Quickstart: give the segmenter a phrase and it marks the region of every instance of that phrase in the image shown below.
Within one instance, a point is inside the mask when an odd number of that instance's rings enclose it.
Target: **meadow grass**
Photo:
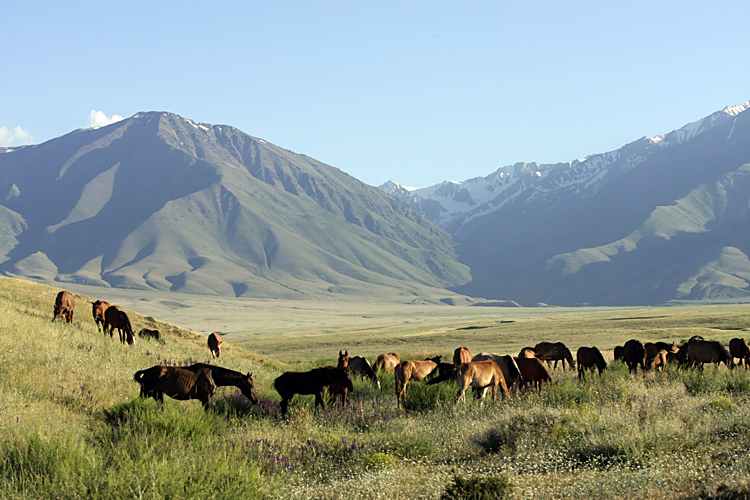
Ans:
[[[455,406],[456,384],[409,383],[404,411],[396,409],[393,374],[382,375],[380,391],[369,381],[357,379],[346,410],[338,404],[315,412],[312,396],[293,398],[288,419],[282,419],[272,380],[287,368],[305,369],[333,362],[340,348],[359,355],[344,342],[327,352],[311,338],[287,337],[300,352],[310,349],[327,355],[293,364],[227,344],[220,365],[254,374],[261,402],[253,406],[234,388],[218,390],[212,409],[206,413],[198,402],[166,399],[164,406],[138,398],[138,385],[132,380],[133,372],[159,363],[176,365],[211,360],[202,336],[130,311],[135,327],[157,327],[165,336],[164,343],[139,340],[135,347],[125,346],[95,330],[86,296],[79,295],[74,325],[50,322],[56,289],[6,277],[0,281],[0,477],[4,485],[0,498],[432,498],[738,498],[750,491],[750,376],[743,370],[707,367],[702,371],[668,369],[666,373],[629,374],[625,365],[612,362],[602,376],[590,375],[580,382],[574,372],[553,371],[557,383],[545,387],[540,395],[530,392],[480,404],[467,395],[466,403]],[[750,316],[737,306],[710,308],[671,308],[660,311],[577,311],[463,330],[454,325],[424,336],[395,331],[393,337],[420,338],[405,351],[405,357],[452,353],[449,338],[478,352],[483,344],[502,354],[547,338],[565,341],[574,352],[577,345],[613,346],[627,338],[681,340],[697,333],[724,341],[741,334]],[[378,340],[370,348],[361,337],[367,355],[383,346]]]

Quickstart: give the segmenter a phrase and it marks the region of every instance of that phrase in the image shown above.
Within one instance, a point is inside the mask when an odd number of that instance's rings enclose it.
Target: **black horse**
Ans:
[[[286,415],[290,400],[297,394],[304,395],[315,395],[315,407],[320,406],[325,407],[325,403],[323,397],[324,388],[335,383],[340,383],[349,390],[354,391],[353,383],[348,369],[344,369],[333,367],[323,367],[304,372],[287,371],[274,380],[274,386],[282,399],[281,403],[282,415]]]
[[[197,363],[183,368],[195,372],[208,371],[217,387],[226,386],[232,386],[237,387],[248,400],[253,404],[257,404],[259,400],[258,396],[251,373],[244,374],[241,372],[225,368],[219,366],[202,363]]]

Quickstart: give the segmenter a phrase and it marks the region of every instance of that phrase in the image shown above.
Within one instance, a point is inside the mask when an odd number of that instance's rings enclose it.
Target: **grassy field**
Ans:
[[[129,311],[135,328],[160,328],[165,342],[141,341],[131,348],[98,333],[90,314],[90,297],[78,293],[74,325],[50,322],[56,288],[0,277],[0,477],[4,485],[0,498],[433,498],[743,498],[750,493],[750,376],[743,370],[670,371],[633,376],[619,363],[611,364],[604,374],[579,382],[572,372],[554,371],[557,383],[541,391],[481,405],[473,400],[454,408],[455,384],[409,384],[406,409],[397,411],[392,376],[383,376],[380,392],[367,381],[356,380],[349,407],[313,412],[312,397],[295,397],[288,420],[281,419],[272,380],[287,368],[302,369],[332,362],[340,349],[370,357],[393,350],[406,358],[449,353],[460,344],[477,351],[512,353],[542,340],[562,340],[574,351],[580,345],[599,345],[610,362],[612,347],[628,339],[682,341],[696,334],[722,341],[747,335],[750,308],[741,305],[634,309],[533,309],[339,303],[269,303],[239,304],[222,309],[220,302],[191,306],[180,297],[184,318],[199,318],[201,307],[209,317],[220,311],[247,316],[226,321],[232,324],[248,323],[244,333],[228,334],[220,365],[253,373],[262,403],[252,407],[238,392],[219,390],[212,411],[204,412],[199,402],[167,400],[162,410],[153,400],[140,401],[132,373],[155,364],[182,364],[210,359],[204,336],[173,325],[182,323],[159,313],[169,296],[135,302]]]

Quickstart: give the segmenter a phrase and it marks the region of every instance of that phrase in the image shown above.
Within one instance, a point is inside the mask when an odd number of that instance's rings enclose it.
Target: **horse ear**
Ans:
[[[349,350],[345,351],[344,355],[347,356],[348,356],[348,351]]]
[[[343,353],[341,350],[339,353],[339,356],[342,356],[343,354]]]

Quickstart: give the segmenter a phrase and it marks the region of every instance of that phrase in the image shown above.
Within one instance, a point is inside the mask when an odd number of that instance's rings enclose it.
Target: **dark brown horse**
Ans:
[[[731,356],[725,347],[719,341],[695,341],[688,344],[688,359],[693,367],[699,366],[702,371],[704,363],[714,363],[717,369],[722,361],[727,367],[731,368],[732,362]]]
[[[248,400],[253,404],[257,404],[259,400],[252,376],[251,372],[244,374],[241,372],[214,365],[202,363],[197,363],[183,368],[198,373],[202,371],[206,371],[210,373],[213,381],[217,387],[228,386],[232,386],[237,387]]]
[[[349,390],[347,385],[342,383],[333,383],[328,388],[328,393],[331,398],[331,404],[334,404],[339,395],[341,398],[343,407],[346,408],[347,404],[347,399]],[[349,360],[348,351],[340,351],[337,363],[337,368],[342,369],[347,369],[349,365]]]
[[[149,338],[157,340],[161,340],[161,338],[159,330],[151,329],[144,329],[146,328],[142,329],[138,332],[138,336],[142,338]]]
[[[129,318],[125,312],[121,310],[116,306],[111,305],[105,310],[104,332],[105,334],[109,333],[110,337],[113,337],[114,328],[118,330],[120,339],[122,343],[127,343],[131,345],[135,345],[135,335],[131,324]]]
[[[645,371],[645,349],[642,343],[636,339],[631,339],[626,342],[623,349],[623,353],[624,359],[631,373],[637,373],[638,367],[639,365]]]
[[[575,369],[575,363],[573,359],[572,354],[568,348],[561,342],[539,342],[534,348],[537,358],[543,361],[546,361],[548,366],[552,368],[551,361],[555,361],[554,368],[557,368],[558,361],[562,361],[563,370],[565,370],[566,361],[571,369]]]
[[[169,366],[156,365],[145,370],[137,371],[134,375],[134,380],[140,384],[140,397],[152,397],[163,404],[163,398],[164,394],[178,400],[199,399],[206,410],[217,388],[209,370],[199,368],[194,371],[185,368]]]
[[[733,367],[735,364],[734,359],[737,358],[740,360],[739,365],[743,366],[747,369],[750,368],[750,347],[744,338],[732,338],[729,343],[729,351],[732,358],[731,362]]]
[[[363,381],[365,377],[369,378],[380,390],[380,380],[367,359],[363,356],[354,356],[349,359],[348,366],[352,375],[352,376],[359,375]]]
[[[594,347],[581,347],[577,350],[577,354],[576,358],[578,366],[578,378],[581,379],[585,378],[585,373],[586,369],[590,369],[593,372],[596,367],[600,376],[606,367],[606,362],[603,356],[597,347],[593,346]]]
[[[304,372],[299,372],[287,371],[274,380],[274,386],[282,399],[281,403],[282,415],[286,415],[290,400],[297,394],[302,395],[315,395],[315,407],[321,406],[325,409],[325,403],[323,397],[324,388],[335,383],[342,383],[350,390],[354,389],[352,381],[348,370],[341,369],[334,367],[323,367]]]
[[[104,324],[104,317],[106,309],[110,306],[110,303],[105,301],[98,300],[92,303],[92,315],[95,321],[98,330],[101,332]]]
[[[218,359],[221,354],[221,344],[224,342],[220,334],[216,332],[212,332],[208,337],[207,342],[208,347],[213,357]]]
[[[75,299],[72,293],[68,291],[60,291],[55,298],[53,322],[62,318],[67,323],[72,323],[75,304]]]

